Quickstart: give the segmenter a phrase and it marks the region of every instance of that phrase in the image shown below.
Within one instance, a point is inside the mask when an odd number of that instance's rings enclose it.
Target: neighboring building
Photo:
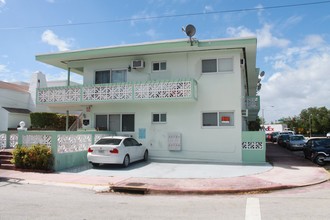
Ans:
[[[0,117],[1,121],[0,126],[0,131],[6,131],[9,129],[16,129],[20,121],[24,120],[27,126],[31,125],[30,124],[30,119],[29,114],[31,111],[31,99],[29,91],[28,92],[29,86],[23,83],[17,84],[0,81]]]
[[[124,135],[131,135],[148,147],[152,158],[176,160],[195,160],[221,162],[242,162],[242,141],[243,131],[247,130],[248,122],[256,119],[260,106],[259,96],[256,96],[259,70],[256,66],[256,38],[241,38],[237,39],[226,39],[208,40],[191,43],[186,40],[180,40],[116,46],[37,55],[36,60],[68,71],[68,81],[72,71],[83,76],[83,85],[79,86],[51,87],[37,88],[36,104],[46,106],[52,111],[82,111],[84,118],[84,129],[111,130]]]
[[[29,128],[31,124],[30,119],[30,112],[50,112],[48,106],[36,104],[36,89],[41,87],[54,86],[63,86],[67,85],[67,81],[46,81],[46,78],[44,74],[40,72],[36,72],[31,75],[30,83],[19,82],[15,83],[11,83],[0,81],[0,117],[1,121],[0,126],[0,131],[15,130],[18,126],[21,121],[25,122],[27,128]],[[74,85],[79,85],[76,83],[72,82],[70,83]],[[66,113],[64,112],[58,112],[61,113]]]

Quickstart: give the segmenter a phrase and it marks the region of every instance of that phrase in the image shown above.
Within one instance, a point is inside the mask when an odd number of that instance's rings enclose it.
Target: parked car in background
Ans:
[[[277,142],[277,137],[278,139],[279,132],[272,132],[270,135],[270,141],[274,143],[275,142]]]
[[[303,150],[304,146],[306,143],[307,142],[304,136],[302,135],[291,135],[288,140],[286,144],[286,147],[291,150]]]
[[[101,164],[121,164],[125,167],[129,166],[130,163],[136,161],[143,160],[147,161],[148,157],[148,149],[141,144],[137,142],[134,138],[129,137],[115,136],[109,137],[103,137],[93,145],[89,147],[88,151],[87,156],[88,161],[95,167],[99,166]]]
[[[283,147],[286,147],[287,145],[287,143],[291,135],[287,134],[279,134],[278,138],[277,139],[277,144]]]
[[[323,166],[328,162],[330,162],[330,139],[328,138],[310,138],[304,146],[303,150],[305,158],[309,159],[313,162],[321,166]]]

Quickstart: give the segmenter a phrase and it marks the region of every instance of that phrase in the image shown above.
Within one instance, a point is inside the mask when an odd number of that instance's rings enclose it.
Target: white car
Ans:
[[[130,163],[141,160],[148,161],[148,149],[138,142],[133,138],[129,137],[115,136],[109,137],[103,137],[93,145],[89,147],[88,151],[87,156],[88,161],[95,167],[99,166],[101,164],[121,164],[125,167],[129,166]]]

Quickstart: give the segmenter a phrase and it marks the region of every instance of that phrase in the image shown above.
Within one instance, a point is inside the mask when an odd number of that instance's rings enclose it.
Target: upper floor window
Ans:
[[[202,60],[202,73],[208,73],[225,72],[232,72],[233,70],[233,58],[220,58],[218,59],[208,59]]]
[[[152,71],[154,72],[161,71],[165,71],[167,67],[167,65],[165,61],[161,61],[163,62],[153,62],[152,65]]]
[[[117,83],[126,82],[127,80],[127,70],[125,69],[119,69],[115,70],[106,70],[96,71],[95,74],[95,84],[100,84],[113,83]]]
[[[95,84],[111,83],[110,82],[110,70],[104,70],[102,71],[96,71],[95,74]]]

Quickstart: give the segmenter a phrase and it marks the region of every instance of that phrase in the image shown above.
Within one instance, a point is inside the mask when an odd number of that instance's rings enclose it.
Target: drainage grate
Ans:
[[[142,183],[137,183],[134,182],[126,184],[126,186],[142,186],[146,184]]]
[[[144,187],[140,187],[146,184],[142,183],[137,183],[131,182],[133,183],[128,183],[124,186],[112,186],[111,189],[114,192],[124,193],[133,194],[141,194],[143,195],[148,193],[148,189]]]

